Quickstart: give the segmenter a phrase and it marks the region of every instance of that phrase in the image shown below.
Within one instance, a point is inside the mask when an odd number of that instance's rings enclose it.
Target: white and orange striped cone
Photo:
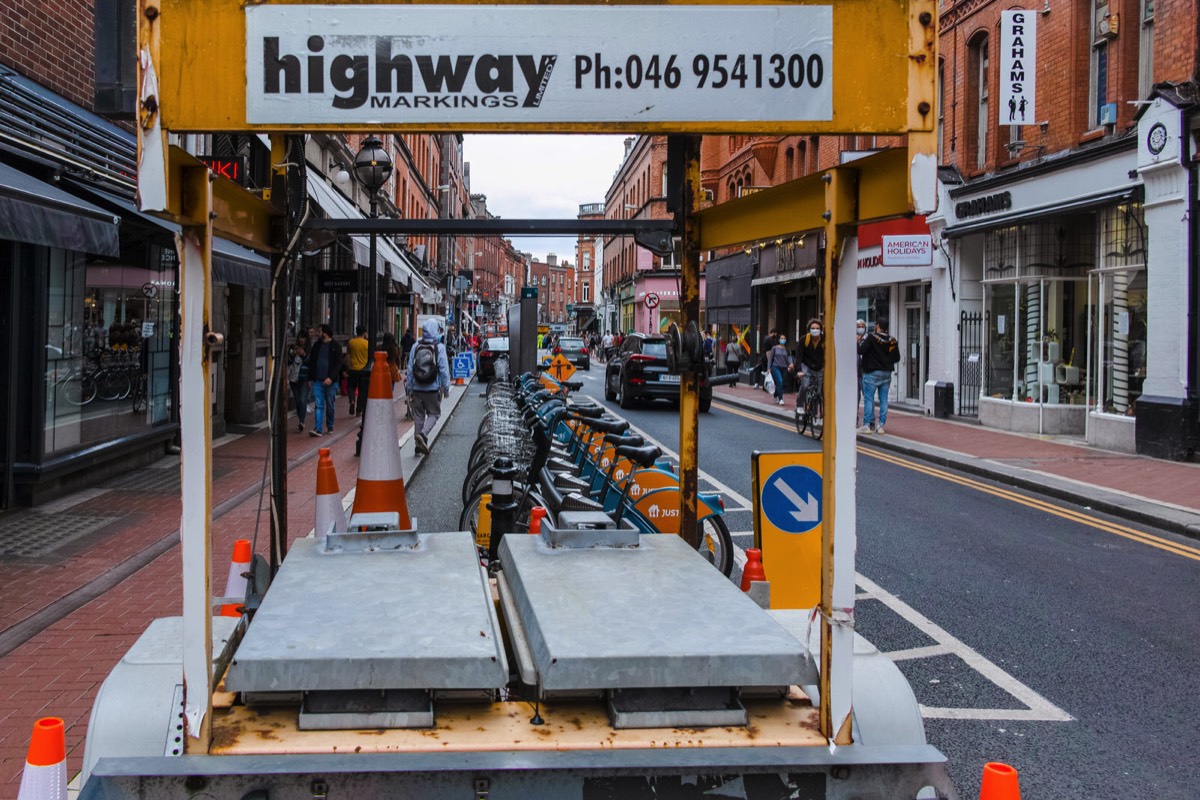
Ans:
[[[347,531],[347,524],[342,503],[342,498],[329,448],[320,448],[317,470],[315,519],[314,534],[317,538],[323,537],[332,532],[341,533]]]
[[[48,717],[37,720],[34,724],[26,761],[17,797],[18,800],[65,800],[67,796],[67,776],[65,750],[65,731],[63,719]]]
[[[398,530],[410,530],[412,525],[407,505],[400,448],[398,440],[389,369],[384,351],[375,352],[363,422],[362,447],[353,508],[353,515],[392,512],[398,514]]]
[[[223,596],[227,598],[245,598],[248,586],[248,575],[252,558],[251,544],[249,540],[241,539],[235,541],[227,579]],[[240,617],[242,613],[243,602],[222,605],[220,615],[230,617]]]

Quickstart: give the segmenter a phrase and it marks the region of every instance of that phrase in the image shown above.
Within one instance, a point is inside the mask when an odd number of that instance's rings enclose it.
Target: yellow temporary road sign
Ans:
[[[140,0],[147,33],[157,36],[163,61],[156,68],[163,128],[172,131],[431,131],[703,133],[854,133],[895,134],[935,130],[936,4],[931,0],[812,0],[731,3],[673,0],[652,6],[636,3],[445,3],[329,2],[321,4],[227,0]],[[545,34],[533,45],[528,30]]]
[[[574,375],[576,369],[572,363],[562,355],[558,354],[551,362],[547,370],[554,378],[560,382],[568,380]]]
[[[762,550],[764,570],[771,587],[771,608],[810,608],[819,604],[821,597],[821,553],[823,514],[821,452],[756,452],[752,453],[753,499],[755,544]]]

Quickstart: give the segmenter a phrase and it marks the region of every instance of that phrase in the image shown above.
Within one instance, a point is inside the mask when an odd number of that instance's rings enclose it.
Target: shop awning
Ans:
[[[1117,203],[1142,198],[1142,185],[1137,185],[1117,190],[1075,199],[1061,203],[1023,210],[1009,214],[989,216],[979,220],[947,227],[942,234],[946,238],[955,238],[1044,218],[1091,210]]]
[[[269,258],[220,237],[213,237],[213,279],[228,284],[234,284],[254,288],[268,288],[271,282],[271,263]],[[78,181],[69,181],[71,190],[83,194],[95,202],[120,214],[127,219],[138,221],[157,227],[173,236],[181,230],[179,225],[144,212],[137,208],[133,200]]]
[[[0,162],[0,238],[32,244],[114,257],[119,256],[119,217],[8,165]]]
[[[314,200],[329,218],[362,219],[366,217],[358,207],[327,184],[311,167],[307,172],[307,183],[310,199]],[[411,282],[415,292],[426,285],[415,273],[412,264],[390,241],[383,237],[376,237],[377,262],[374,266],[378,274],[403,283]],[[364,235],[351,236],[354,251],[355,261],[362,265],[369,265],[369,237]]]

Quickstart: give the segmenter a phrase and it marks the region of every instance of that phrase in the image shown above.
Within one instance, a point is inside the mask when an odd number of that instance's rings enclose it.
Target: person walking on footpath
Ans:
[[[744,354],[740,341],[736,338],[732,338],[725,350],[725,363],[727,374],[738,374]],[[731,385],[736,387],[736,384]]]
[[[406,329],[401,339],[400,343],[401,353],[400,366],[402,370],[407,368],[410,353],[416,342],[414,335],[410,329]]]
[[[754,377],[754,388],[761,388],[765,390],[765,375],[769,374],[770,368],[769,360],[771,351],[778,342],[779,338],[778,330],[771,328],[764,342],[762,351],[759,355]]]
[[[450,379],[449,364],[445,348],[438,340],[438,322],[430,318],[423,323],[421,339],[413,349],[406,379],[406,385],[414,420],[414,437],[416,453],[424,455],[429,453],[428,435],[440,416],[440,400],[449,394]]]
[[[307,333],[301,332],[297,337],[291,349],[288,361],[288,379],[292,397],[298,420],[298,431],[302,433],[305,429],[306,412],[309,399],[308,360],[310,341]]]
[[[783,405],[784,377],[794,370],[794,359],[786,348],[787,340],[785,336],[780,336],[767,355],[767,363],[774,385],[774,395],[778,405]]]
[[[885,428],[892,371],[900,360],[900,353],[897,340],[887,333],[888,319],[882,316],[877,318],[874,332],[863,337],[859,345],[863,375],[862,381],[864,402],[863,423],[857,433],[868,433],[885,434]],[[875,396],[877,392],[879,400],[879,413],[877,422],[875,418]]]
[[[857,377],[857,403],[856,408],[857,424],[862,426],[861,406],[863,398],[863,379],[862,356],[857,354],[857,348],[861,345],[866,333],[866,321],[859,318],[856,322],[856,355]]]
[[[313,344],[308,361],[308,375],[314,394],[314,428],[309,432],[311,436],[317,437],[322,435],[322,428],[327,433],[333,433],[337,384],[342,363],[342,349],[333,337],[332,328],[327,324],[321,324],[319,340]]]
[[[367,331],[365,327],[360,325],[356,329],[356,336],[350,339],[347,344],[347,366],[349,371],[348,382],[349,416],[356,416],[356,412],[361,415],[364,406],[368,387],[367,382],[369,374],[366,370],[368,362],[368,341],[366,335]]]

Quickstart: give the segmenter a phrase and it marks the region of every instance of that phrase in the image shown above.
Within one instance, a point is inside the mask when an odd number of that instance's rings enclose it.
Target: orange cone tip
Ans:
[[[980,800],[1020,800],[1019,778],[1017,770],[1009,765],[997,762],[989,762],[984,765],[980,795]]]
[[[331,452],[329,448],[320,448],[317,470],[317,484],[316,491],[317,495],[340,494],[336,473],[331,457]]]
[[[766,581],[765,571],[761,559],[761,550],[757,548],[747,548],[746,553],[747,560],[742,571],[742,578],[740,586],[741,590],[745,592],[749,591],[753,581]]]
[[[536,535],[541,533],[543,519],[548,516],[548,512],[546,508],[538,506],[531,509],[530,514],[530,520],[528,529],[528,533],[532,535]]]
[[[364,413],[362,444],[353,510],[353,514],[384,512],[398,513],[400,530],[410,529],[412,524],[407,505],[390,376],[386,353],[378,350],[374,355],[374,366],[371,373],[366,407]]]
[[[65,732],[64,723],[61,718],[48,717],[37,720],[34,724],[27,757],[27,763],[34,766],[48,766],[56,764],[65,760]]]

